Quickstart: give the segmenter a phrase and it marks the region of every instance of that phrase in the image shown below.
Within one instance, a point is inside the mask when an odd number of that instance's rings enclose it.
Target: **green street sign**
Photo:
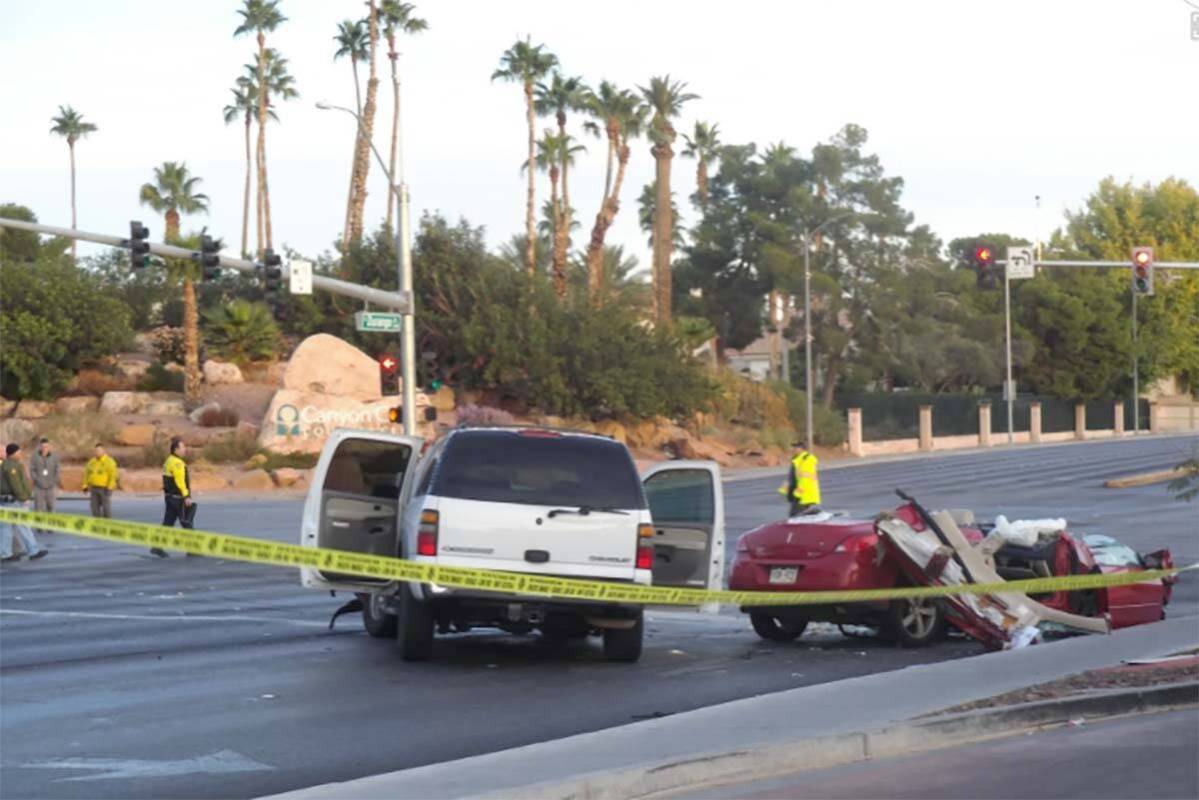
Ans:
[[[361,311],[355,313],[356,330],[364,332],[400,333],[402,325],[402,317],[399,313],[379,312],[367,312]]]

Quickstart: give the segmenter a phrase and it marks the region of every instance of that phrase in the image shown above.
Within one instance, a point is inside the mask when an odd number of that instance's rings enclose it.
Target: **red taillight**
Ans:
[[[423,556],[437,556],[437,543],[439,515],[437,511],[427,510],[422,512],[417,535],[417,554]]]
[[[654,548],[653,544],[654,530],[652,526],[648,524],[640,524],[638,528],[638,534],[636,560],[636,569],[648,570],[652,569],[654,560]]]

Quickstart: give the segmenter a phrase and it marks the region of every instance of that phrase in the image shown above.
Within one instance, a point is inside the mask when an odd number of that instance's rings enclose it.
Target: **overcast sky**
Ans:
[[[417,0],[429,31],[402,44],[404,137],[414,221],[428,208],[484,226],[493,245],[523,230],[525,117],[519,88],[488,80],[503,51],[526,33],[558,55],[564,70],[595,84],[606,78],[628,88],[668,72],[701,97],[687,106],[679,130],[689,130],[696,118],[718,123],[725,143],[785,141],[805,152],[850,121],[865,126],[887,172],[905,178],[904,205],[945,240],[988,230],[1041,236],[1060,223],[1063,209],[1078,208],[1103,176],[1156,182],[1173,174],[1199,186],[1199,41],[1190,37],[1199,0],[1007,0],[1003,2],[857,2],[608,0],[590,3],[542,0]],[[164,160],[185,160],[211,199],[211,215],[184,219],[185,231],[206,224],[229,243],[240,239],[243,145],[242,125],[224,126],[221,112],[234,80],[252,56],[253,40],[231,38],[239,19],[234,0],[59,0],[53,3],[0,0],[0,201],[29,205],[45,223],[70,225],[67,145],[47,132],[58,104],[72,104],[100,129],[77,147],[79,228],[121,234],[132,217],[145,220],[159,241],[163,222],[137,204],[137,189]],[[268,41],[288,58],[302,97],[279,108],[280,122],[267,130],[275,242],[315,256],[341,235],[354,130],[351,117],[314,108],[316,100],[354,104],[349,62],[332,60],[336,23],[364,12],[359,0],[282,0],[287,21]],[[636,225],[636,196],[653,175],[647,143],[636,141],[621,214],[609,237],[648,261],[644,236]],[[601,194],[605,149],[592,139],[571,181],[584,241]],[[386,150],[391,113],[387,60],[381,52],[377,144]],[[383,219],[385,181],[372,169],[367,222]],[[677,196],[685,199],[694,189],[694,161],[677,160]],[[685,223],[696,216],[683,200]]]

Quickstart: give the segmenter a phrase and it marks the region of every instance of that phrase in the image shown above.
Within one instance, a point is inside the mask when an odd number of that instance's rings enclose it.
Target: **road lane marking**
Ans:
[[[222,750],[208,755],[178,760],[162,760],[99,758],[60,758],[22,763],[20,768],[56,770],[94,770],[96,774],[59,778],[54,782],[64,782],[117,779],[167,777],[199,773],[218,774],[258,771],[274,771],[275,767],[258,762],[232,750]]]
[[[9,609],[0,609],[0,615],[39,616],[50,616],[95,619],[150,621],[177,621],[236,622],[275,623],[306,627],[327,628],[327,623],[312,621],[250,616],[202,615],[161,615],[117,614],[93,612],[67,611],[44,611]]]

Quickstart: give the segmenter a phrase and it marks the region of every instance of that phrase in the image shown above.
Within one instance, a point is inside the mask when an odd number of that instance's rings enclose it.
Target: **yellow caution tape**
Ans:
[[[972,594],[1015,592],[1030,594],[1101,588],[1154,581],[1182,571],[1199,568],[1199,564],[1183,568],[1042,578],[982,584],[800,592],[727,591],[645,586],[629,583],[580,580],[541,575],[430,564],[398,558],[311,547],[254,538],[174,528],[144,523],[0,507],[0,522],[17,523],[132,546],[169,549],[208,557],[295,568],[308,567],[330,572],[382,580],[427,583],[454,588],[576,600],[594,600],[617,603],[691,606],[715,603],[745,606],[821,605]]]

